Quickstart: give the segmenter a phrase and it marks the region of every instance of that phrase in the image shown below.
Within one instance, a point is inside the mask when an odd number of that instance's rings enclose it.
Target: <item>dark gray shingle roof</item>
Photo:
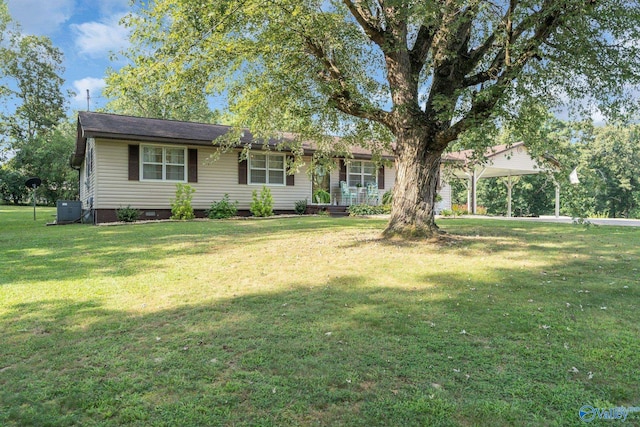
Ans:
[[[75,151],[71,159],[71,164],[76,167],[81,165],[84,158],[87,138],[101,138],[137,141],[162,142],[169,143],[210,146],[215,139],[224,135],[232,130],[231,126],[181,121],[147,118],[95,112],[78,112],[78,131]],[[261,146],[265,143],[261,140],[255,140],[253,136],[249,131],[245,130],[239,140],[238,147],[250,144]],[[371,151],[358,147],[352,147],[352,155],[356,158],[371,158]],[[269,140],[269,145],[274,146],[281,143],[293,140],[293,135],[284,133],[282,140]],[[313,154],[315,147],[312,142],[303,142],[303,147],[305,154]],[[393,158],[390,155],[384,157]]]

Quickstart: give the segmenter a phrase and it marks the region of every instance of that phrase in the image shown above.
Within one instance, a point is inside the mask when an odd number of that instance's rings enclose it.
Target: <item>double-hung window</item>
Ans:
[[[285,185],[285,171],[286,163],[284,154],[251,154],[249,157],[249,184],[260,184]]]
[[[348,177],[348,186],[353,187],[357,186],[366,187],[370,184],[377,186],[377,171],[373,162],[365,161],[352,161],[349,166]]]
[[[141,163],[143,180],[175,181],[180,182],[186,181],[186,148],[181,148],[157,146],[150,146],[142,145],[142,158]]]

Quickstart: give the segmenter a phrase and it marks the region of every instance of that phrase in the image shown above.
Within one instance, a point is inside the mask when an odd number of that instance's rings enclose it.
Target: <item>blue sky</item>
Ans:
[[[119,25],[119,21],[130,9],[129,0],[6,0],[12,18],[19,23],[25,33],[48,36],[56,46],[64,52],[65,82],[65,89],[70,89],[77,93],[76,97],[69,100],[69,109],[74,110],[85,110],[87,106],[86,89],[90,89],[92,110],[102,107],[107,101],[101,95],[101,90],[104,86],[104,78],[108,67],[117,69],[124,64],[110,61],[110,53],[120,51],[128,45],[127,30]]]

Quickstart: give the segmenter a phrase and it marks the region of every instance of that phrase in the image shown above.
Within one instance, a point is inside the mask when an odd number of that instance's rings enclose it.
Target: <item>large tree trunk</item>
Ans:
[[[439,176],[442,150],[431,150],[421,136],[411,136],[399,137],[397,141],[398,145],[396,156],[396,168],[397,174],[394,188],[390,222],[384,232],[385,237],[399,236],[406,237],[432,237],[441,233],[434,221],[434,213],[436,195]]]

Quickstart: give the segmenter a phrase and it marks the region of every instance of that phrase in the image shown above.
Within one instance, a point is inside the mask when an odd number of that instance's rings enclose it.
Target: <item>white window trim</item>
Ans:
[[[177,147],[173,145],[147,144],[140,144],[139,167],[139,181],[156,182],[162,182],[183,183],[187,182],[188,166],[188,153],[186,147]],[[162,179],[156,179],[144,178],[144,147],[151,148],[160,148],[163,150],[162,161]],[[182,164],[184,171],[182,180],[172,180],[166,179],[166,165],[180,166],[180,164],[170,163],[166,162],[166,148],[175,149],[182,149],[184,152],[184,164]],[[158,163],[145,163],[148,164],[160,164]]]
[[[85,169],[85,178],[89,179],[93,173],[94,162],[93,157],[93,148],[91,145],[87,144],[86,154]]]
[[[351,175],[360,175],[360,182],[363,188],[364,186],[364,176],[373,176],[376,189],[378,186],[378,170],[375,166],[375,163],[371,161],[361,160],[354,160],[348,165],[347,172],[347,183],[349,183],[349,179]],[[374,167],[373,175],[369,175],[364,173],[364,164],[372,164]],[[357,162],[360,163],[360,173],[353,173],[351,168],[353,163]]]
[[[247,181],[249,185],[264,186],[262,185],[273,186],[286,186],[287,179],[286,162],[286,155],[284,154],[276,153],[258,152],[254,154],[261,155],[266,155],[266,168],[252,168],[252,158],[251,153],[248,157],[248,161],[247,174],[248,174]],[[283,171],[283,183],[269,183],[269,167],[270,157],[276,157],[274,156],[282,157],[283,165],[283,169],[270,169],[276,171]],[[256,183],[252,182],[251,177],[251,173],[252,169],[259,170],[266,170],[266,183]]]

